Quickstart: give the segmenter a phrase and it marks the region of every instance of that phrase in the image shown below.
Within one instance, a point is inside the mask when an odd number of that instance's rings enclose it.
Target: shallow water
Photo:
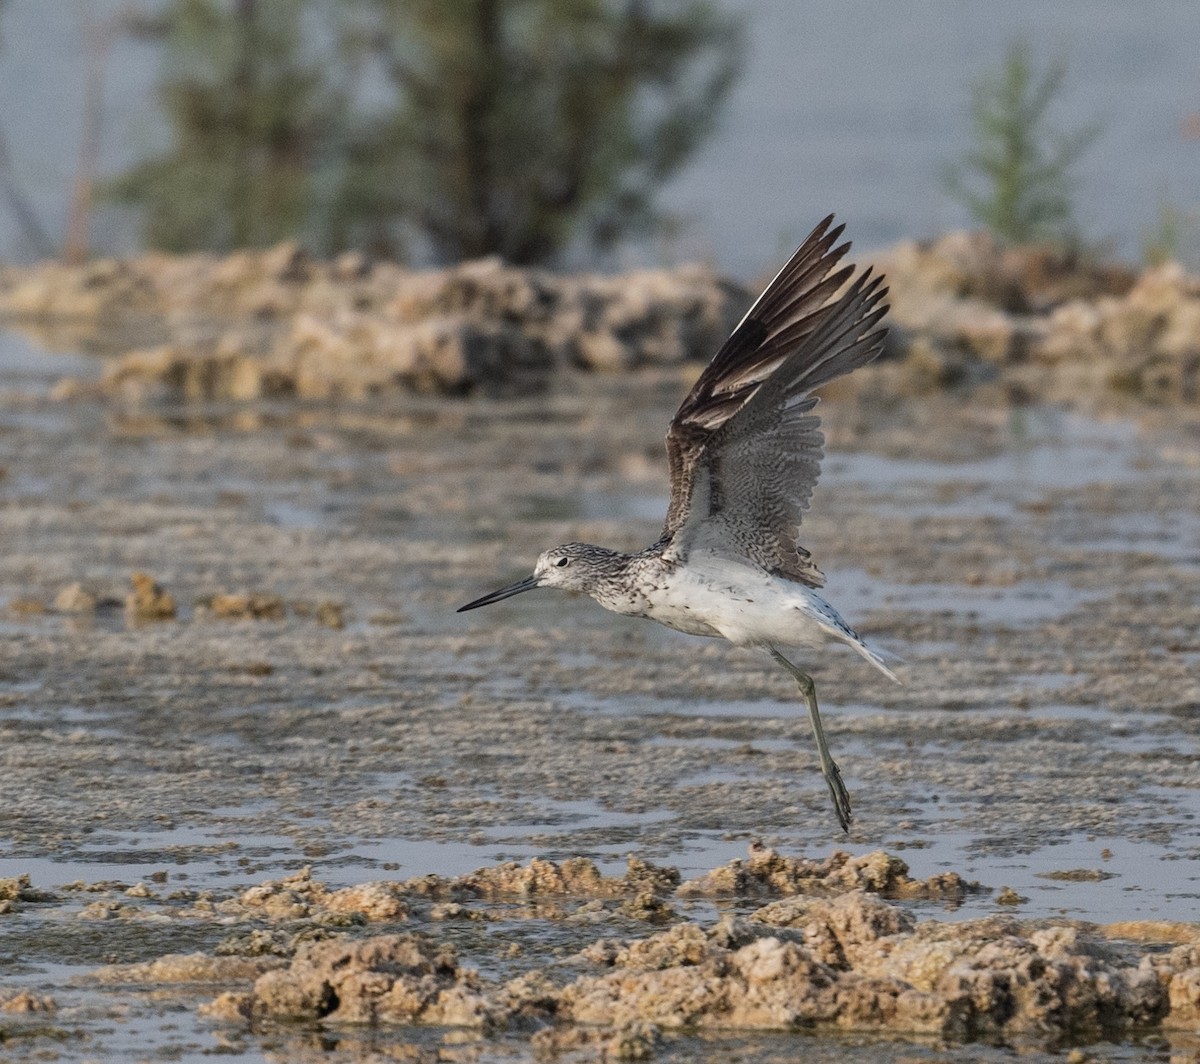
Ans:
[[[33,430],[43,429],[53,425],[53,412],[41,409],[20,410],[11,400],[15,398],[44,398],[59,379],[69,376],[85,380],[95,379],[99,374],[97,359],[71,352],[49,355],[45,349],[21,333],[7,328],[0,327],[0,387],[9,392],[10,400],[4,411],[5,423],[12,427],[19,426]]]
[[[921,918],[958,920],[1007,911],[1022,917],[1194,920],[1200,907],[1200,730],[1194,603],[1200,595],[1200,470],[1184,440],[1037,410],[1014,422],[942,418],[946,430],[882,422],[850,452],[834,445],[807,529],[834,603],[865,635],[906,660],[896,688],[846,651],[814,661],[827,729],[856,807],[852,834],[839,838],[795,688],[765,658],[608,614],[569,596],[529,595],[460,617],[454,606],[525,571],[540,548],[576,537],[634,548],[655,537],[662,501],[659,427],[675,389],[591,381],[549,399],[546,417],[503,403],[142,414],[49,402],[22,369],[0,382],[0,519],[6,548],[0,560],[0,877],[28,873],[39,888],[109,881],[105,892],[66,892],[54,906],[0,918],[0,951],[22,958],[4,982],[53,989],[86,1037],[64,1060],[127,1044],[178,1060],[215,1050],[258,1060],[267,1043],[219,1032],[193,1018],[196,994],[141,999],[117,1021],[108,992],[65,989],[63,971],[214,946],[222,932],[182,920],[156,901],[137,919],[84,920],[94,897],[135,905],[121,891],[137,882],[226,896],[308,865],[329,885],[464,872],[503,860],[586,855],[614,874],[630,853],[694,876],[744,854],[753,838],[791,854],[898,852],[920,879],[950,869],[991,889],[959,904],[907,902]],[[151,571],[179,600],[179,621],[131,626],[118,608],[83,617],[11,608],[24,600],[47,604],[74,579],[119,600],[134,569]],[[204,616],[202,599],[220,590],[274,592],[288,604],[285,621],[222,621]],[[889,1059],[893,1049],[815,1039],[813,1059]],[[533,953],[561,947],[563,929],[523,922]],[[312,605],[329,599],[347,607],[344,630],[319,625]],[[735,1043],[753,1060],[793,1051],[767,1038]],[[520,1060],[528,1047],[499,1042],[485,1053]],[[470,939],[482,965],[506,965]],[[830,405],[824,415],[835,431],[845,413]],[[722,1042],[692,1048],[722,1060]]]

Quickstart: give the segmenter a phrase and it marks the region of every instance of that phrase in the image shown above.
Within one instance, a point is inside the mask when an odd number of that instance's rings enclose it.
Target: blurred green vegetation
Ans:
[[[1143,262],[1148,266],[1158,266],[1171,261],[1190,263],[1200,261],[1200,210],[1187,210],[1166,202],[1160,203],[1155,224],[1144,229],[1141,246]]]
[[[945,181],[948,192],[969,210],[973,218],[1004,242],[1019,243],[1043,240],[1074,242],[1076,238],[1073,222],[1073,169],[1100,132],[1095,124],[1066,134],[1050,127],[1049,112],[1062,91],[1067,71],[1065,60],[1057,59],[1040,71],[1036,69],[1029,44],[1024,41],[1012,42],[1000,67],[981,76],[973,85],[970,109],[973,145],[961,162],[948,168]]]
[[[141,209],[142,239],[147,246],[175,251],[261,246],[289,238],[320,244],[322,215],[329,209],[321,194],[320,170],[333,162],[328,158],[347,102],[303,37],[304,20],[313,5],[303,0],[174,0],[158,18],[137,23],[132,29],[143,37],[160,39],[163,50],[161,101],[171,132],[171,147],[108,184],[107,197]]]
[[[606,247],[629,233],[650,231],[664,222],[654,195],[711,133],[741,61],[741,25],[706,0],[171,0],[159,16],[133,25],[134,31],[162,42],[161,100],[171,131],[170,148],[109,184],[108,197],[140,210],[146,245],[175,251],[259,246],[294,237],[321,254],[354,247],[389,254],[450,260],[496,253],[517,264],[552,261],[572,246]]]

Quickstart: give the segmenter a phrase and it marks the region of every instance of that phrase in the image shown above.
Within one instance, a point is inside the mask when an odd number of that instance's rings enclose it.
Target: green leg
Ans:
[[[829,789],[840,826],[848,834],[852,816],[850,800],[838,768],[831,755],[821,722],[813,679],[790,662],[775,647],[768,647],[771,656],[792,675],[797,682],[807,704],[814,736],[818,750],[823,774]]]

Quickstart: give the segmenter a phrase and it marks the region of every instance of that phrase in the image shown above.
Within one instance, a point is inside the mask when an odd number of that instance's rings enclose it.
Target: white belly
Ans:
[[[857,638],[829,603],[807,587],[718,556],[693,553],[686,565],[659,571],[634,612],[685,633],[721,637],[743,647],[770,644],[797,646],[818,646],[831,638],[857,643]]]

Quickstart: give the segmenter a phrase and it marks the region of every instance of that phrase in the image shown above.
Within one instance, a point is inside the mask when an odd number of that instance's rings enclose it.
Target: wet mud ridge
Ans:
[[[857,858],[838,851],[822,862],[795,859],[755,846],[749,856],[682,883],[678,870],[631,859],[623,877],[604,876],[589,859],[490,866],[455,879],[431,876],[331,890],[305,870],[222,899],[192,892],[77,884],[62,894],[34,891],[24,879],[0,882],[15,912],[38,908],[41,920],[173,924],[183,936],[203,926],[222,937],[211,949],[98,967],[75,979],[64,1000],[26,988],[7,989],[0,998],[8,1043],[71,1039],[100,1013],[163,1000],[199,1001],[198,1016],[233,1054],[264,1038],[285,1053],[305,1045],[305,1029],[341,1039],[405,1046],[415,1025],[440,1043],[435,1059],[477,1059],[483,1055],[584,1059],[651,1059],[700,1038],[716,1060],[747,1032],[837,1033],[1045,1047],[1175,1031],[1185,1040],[1200,1022],[1200,929],[1194,924],[1027,921],[1001,916],[966,921],[920,920],[899,899],[955,903],[982,889],[951,873],[913,881],[903,861],[879,851]],[[80,908],[70,903],[72,893],[96,898]]]
[[[766,658],[609,615],[565,596],[524,595],[482,619],[454,615],[455,606],[526,571],[540,548],[575,539],[639,549],[658,535],[667,489],[661,430],[687,382],[685,370],[573,380],[538,400],[393,400],[316,408],[270,403],[127,407],[50,398],[31,367],[0,388],[0,1059],[490,1060],[561,1059],[961,1061],[1021,1059],[1155,1059],[1196,1053],[1196,926],[1200,903],[1200,514],[1200,446],[1185,425],[1087,421],[1043,408],[881,403],[866,395],[822,406],[830,456],[804,533],[839,609],[863,634],[905,659],[898,689],[836,651],[811,665],[857,821],[839,838],[794,687]]]

